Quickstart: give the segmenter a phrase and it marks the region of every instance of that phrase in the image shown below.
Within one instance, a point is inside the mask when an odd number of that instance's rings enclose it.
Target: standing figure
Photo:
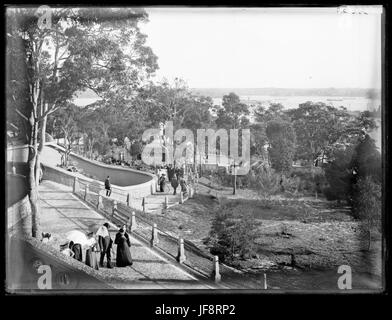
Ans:
[[[173,195],[176,195],[176,190],[179,184],[177,178],[175,174],[174,174],[171,180],[171,186],[172,186],[174,190]]]
[[[180,181],[181,191],[183,194],[185,198],[188,194],[188,190],[186,182],[183,176],[182,178],[181,176]]]
[[[160,192],[164,192],[165,190],[165,185],[166,181],[165,174],[162,174],[159,180],[160,190]]]
[[[86,265],[87,265],[97,270],[99,270],[99,267],[97,255],[98,247],[97,249],[98,244],[94,236],[93,232],[92,232],[88,234],[89,240],[88,238],[89,243],[88,244],[88,248],[86,251],[86,262],[85,260]]]
[[[82,247],[80,243],[75,243],[72,241],[70,241],[69,246],[69,247],[72,251],[74,253],[73,257],[77,260],[81,262],[82,262],[83,258],[82,257]]]
[[[108,175],[105,181],[106,196],[110,197],[112,189],[111,190],[110,178]]]
[[[116,263],[117,267],[124,267],[131,266],[133,263],[131,254],[130,249],[131,244],[128,233],[125,231],[127,227],[123,226],[116,235],[115,239],[115,243],[117,246],[117,250]]]
[[[168,178],[168,179],[170,183],[173,178],[174,176],[174,169],[170,163],[167,168]]]
[[[108,229],[110,224],[106,223],[104,225],[99,228],[97,232],[99,248],[100,248],[100,267],[103,267],[103,264],[105,255],[106,255],[107,261],[107,266],[108,268],[112,268],[111,263],[111,252],[113,241],[110,236]]]

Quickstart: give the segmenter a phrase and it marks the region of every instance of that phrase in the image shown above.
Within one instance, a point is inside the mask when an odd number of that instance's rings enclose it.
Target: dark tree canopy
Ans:
[[[295,151],[295,132],[290,122],[279,120],[272,120],[267,123],[266,134],[268,138],[269,148],[268,148],[271,164],[274,169],[280,172],[288,172],[291,168]]]

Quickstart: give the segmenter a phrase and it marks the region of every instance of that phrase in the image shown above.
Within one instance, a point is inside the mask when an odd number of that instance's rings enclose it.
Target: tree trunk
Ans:
[[[29,199],[31,208],[32,218],[32,231],[31,236],[37,238],[39,234],[40,230],[40,215],[38,203],[38,184],[36,178],[36,166],[38,151],[37,145],[38,131],[38,122],[34,118],[32,126],[32,133],[30,139],[30,144],[28,165],[29,169],[28,183],[29,193]]]
[[[43,150],[45,142],[46,142],[46,135],[45,137],[46,132],[47,120],[47,116],[45,116],[42,120],[42,124],[40,130],[40,143],[38,149],[37,157],[35,167],[36,181],[38,186],[40,180],[41,168],[41,154]]]
[[[68,165],[68,135],[66,131],[64,130],[63,129],[64,135],[64,145],[65,149],[64,154],[64,163],[63,165],[66,169]]]
[[[370,251],[371,247],[371,231],[372,225],[370,220],[368,220],[368,244],[367,251]]]

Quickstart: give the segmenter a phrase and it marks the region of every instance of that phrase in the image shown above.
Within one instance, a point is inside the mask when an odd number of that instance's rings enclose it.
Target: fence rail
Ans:
[[[142,210],[134,206],[136,198],[131,200],[129,196],[120,201],[106,196],[104,187],[97,183],[75,177],[73,187],[73,192],[86,202],[105,214],[111,221],[117,225],[126,225],[128,232],[133,233],[138,236],[149,242],[152,247],[156,247],[175,259],[180,263],[194,270],[208,278],[213,278],[218,282],[220,279],[220,274],[216,272],[216,258],[204,252],[191,242],[167,231],[154,224],[141,215],[144,205],[146,205],[146,198],[138,199]],[[194,194],[194,190],[190,189],[186,198],[180,198],[180,203],[184,202]],[[218,263],[218,271],[220,265]]]

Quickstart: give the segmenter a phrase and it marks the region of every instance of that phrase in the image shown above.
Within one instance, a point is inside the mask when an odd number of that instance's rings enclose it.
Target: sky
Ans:
[[[158,57],[159,69],[156,74],[156,81],[165,78],[171,81],[177,77],[185,80],[191,88],[253,88],[268,87],[291,88],[381,88],[381,10],[376,8],[363,8],[368,14],[338,13],[337,8],[271,8],[166,8],[146,8],[150,21],[141,26],[142,32],[148,35],[147,43]]]

